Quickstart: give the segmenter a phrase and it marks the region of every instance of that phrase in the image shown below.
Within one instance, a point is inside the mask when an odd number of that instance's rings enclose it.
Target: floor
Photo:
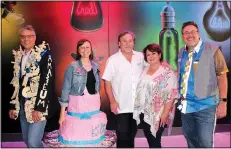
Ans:
[[[162,139],[162,147],[187,147],[187,144],[183,136],[181,135],[173,135],[169,136],[163,136]],[[230,132],[218,132],[220,133],[215,133],[214,143],[214,147],[230,148]],[[21,141],[19,142],[2,142],[1,147],[4,148],[10,148],[19,147],[21,148],[26,147],[24,143]],[[148,147],[148,145],[146,139],[143,137],[136,137],[135,142],[135,147]],[[44,145],[45,147],[47,146],[45,145]],[[115,146],[116,145],[112,146],[115,147]]]

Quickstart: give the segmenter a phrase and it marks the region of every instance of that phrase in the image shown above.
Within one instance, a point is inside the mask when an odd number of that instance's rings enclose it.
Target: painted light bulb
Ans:
[[[71,15],[71,26],[75,29],[79,31],[84,31],[86,32],[93,31],[98,29],[102,26],[103,22],[103,18],[102,11],[100,4],[100,2],[96,1],[88,1],[84,2],[80,1],[74,1],[73,4]]]
[[[230,39],[230,10],[226,1],[213,1],[211,6],[210,8],[205,14],[203,18],[203,22],[204,28],[209,38],[215,41],[220,42],[227,40],[229,37]]]
[[[178,32],[174,29],[175,25],[175,12],[172,6],[169,5],[169,2],[167,2],[167,4],[163,9],[161,13],[162,30],[160,31],[159,36],[159,43],[163,51],[163,60],[166,60],[172,67],[176,72],[177,68],[177,64],[178,46]]]

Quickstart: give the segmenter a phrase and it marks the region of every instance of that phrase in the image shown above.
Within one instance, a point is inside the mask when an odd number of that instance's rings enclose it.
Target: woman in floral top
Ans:
[[[166,125],[171,128],[174,116],[175,110],[175,99],[178,98],[178,87],[177,78],[176,74],[167,62],[163,61],[163,57],[162,50],[160,46],[156,44],[149,44],[144,48],[143,52],[145,61],[149,64],[144,70],[143,74],[141,75],[140,80],[137,87],[135,103],[134,108],[133,118],[137,121],[137,125],[142,122],[143,129],[149,145],[152,149],[154,147],[161,148],[161,137],[163,132]]]

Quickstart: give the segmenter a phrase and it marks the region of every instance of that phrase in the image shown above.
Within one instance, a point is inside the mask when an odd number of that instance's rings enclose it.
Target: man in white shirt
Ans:
[[[133,111],[135,95],[136,87],[140,76],[143,70],[144,64],[143,54],[139,52],[134,51],[135,36],[131,31],[126,31],[121,33],[118,37],[118,44],[120,48],[118,52],[108,58],[104,73],[102,78],[105,80],[105,84],[106,92],[110,101],[110,107],[112,112],[116,115],[117,125],[116,129],[117,139],[117,146],[122,148],[127,147],[134,147],[134,138],[136,134],[137,129],[136,122],[133,118]]]

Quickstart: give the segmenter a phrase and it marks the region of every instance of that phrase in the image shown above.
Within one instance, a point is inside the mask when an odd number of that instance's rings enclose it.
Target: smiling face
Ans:
[[[189,26],[185,26],[182,31],[183,36],[183,40],[188,48],[191,49],[193,49],[198,43],[200,39],[200,37],[199,33],[198,28],[197,28],[193,25],[187,25]]]
[[[125,35],[121,37],[119,42],[119,46],[121,50],[121,52],[128,53],[132,52],[132,51],[134,48],[134,40],[132,35],[130,34],[125,34]]]
[[[150,65],[155,64],[156,64],[160,63],[161,55],[161,53],[155,52],[157,51],[152,52],[147,49],[146,53],[147,61]]]
[[[20,41],[21,45],[25,48],[25,50],[29,51],[30,50],[34,47],[36,39],[36,36],[34,31],[28,30],[22,30],[20,33]]]
[[[91,53],[92,53],[91,48],[91,44],[87,41],[85,42],[80,46],[79,45],[78,51],[82,58],[89,58]]]

